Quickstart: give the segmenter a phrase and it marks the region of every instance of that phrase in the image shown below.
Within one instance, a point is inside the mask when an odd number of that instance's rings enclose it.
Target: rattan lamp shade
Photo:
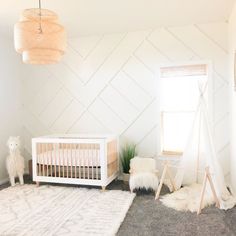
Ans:
[[[41,18],[39,14],[39,9],[28,9],[23,12],[19,22],[15,24],[14,31],[14,42],[16,51],[22,54],[23,62],[30,64],[51,64],[59,62],[65,52],[66,46],[66,35],[64,27],[57,23],[58,19],[57,15],[53,12],[45,9],[41,9]]]

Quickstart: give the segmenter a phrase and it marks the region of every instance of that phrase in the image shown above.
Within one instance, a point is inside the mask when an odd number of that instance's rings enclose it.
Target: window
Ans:
[[[199,99],[199,87],[201,87],[205,84],[207,77],[207,69],[206,65],[187,65],[189,66],[165,67],[161,68],[160,88],[160,104],[161,126],[161,148],[163,154],[181,154],[185,148],[188,138],[193,122]]]

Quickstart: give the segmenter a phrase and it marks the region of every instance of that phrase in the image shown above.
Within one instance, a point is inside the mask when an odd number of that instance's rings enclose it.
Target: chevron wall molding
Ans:
[[[115,133],[120,135],[121,144],[128,140],[137,144],[140,155],[148,157],[156,156],[159,150],[158,143],[159,133],[157,88],[158,72],[159,66],[171,63],[185,63],[197,61],[210,61],[212,65],[212,82],[211,92],[213,96],[213,107],[212,115],[214,123],[214,139],[216,144],[218,156],[224,169],[226,176],[229,171],[229,132],[228,83],[227,64],[228,60],[227,23],[218,23],[180,27],[161,28],[152,30],[76,38],[69,39],[68,50],[62,62],[56,65],[44,67],[24,66],[22,70],[22,77],[24,88],[24,106],[23,113],[25,148],[30,154],[31,150],[31,137],[51,133],[99,133]]]

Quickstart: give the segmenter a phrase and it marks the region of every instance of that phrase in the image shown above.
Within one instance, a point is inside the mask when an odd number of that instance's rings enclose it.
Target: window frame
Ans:
[[[158,107],[158,114],[159,112],[158,119],[159,125],[158,130],[159,134],[158,135],[158,148],[157,153],[159,153],[158,155],[162,156],[171,157],[175,156],[176,157],[180,157],[183,153],[184,149],[183,151],[172,151],[164,150],[163,145],[163,116],[162,112],[160,108],[160,98],[161,100],[160,93],[160,83],[161,79],[163,79],[161,76],[161,72],[162,68],[167,67],[185,66],[200,65],[205,64],[207,68],[207,74],[206,72],[207,80],[207,94],[209,114],[210,117],[209,117],[211,124],[213,120],[213,85],[212,76],[213,72],[212,61],[206,60],[202,60],[200,61],[189,62],[185,63],[185,62],[180,63],[164,64],[159,66],[158,75],[157,73],[158,80],[158,84],[157,82],[158,90],[157,88],[158,94],[157,99],[159,100]],[[213,131],[213,127],[209,127],[212,129]]]
[[[169,150],[165,150],[164,147],[164,140],[163,142],[164,138],[164,113],[175,113],[179,114],[188,113],[195,113],[195,111],[187,110],[171,111],[165,110],[167,111],[162,110],[161,112],[160,110],[160,125],[161,135],[160,139],[161,147],[161,154],[169,156],[179,156],[183,154],[183,150],[175,150],[173,151]]]

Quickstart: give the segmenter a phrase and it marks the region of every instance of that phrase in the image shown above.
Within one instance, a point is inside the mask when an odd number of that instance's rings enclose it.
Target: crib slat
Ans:
[[[77,164],[79,171],[79,177],[81,180],[82,176],[81,178],[82,174],[81,171],[82,173],[82,164],[81,157],[82,149],[82,145],[81,144],[77,145],[79,146],[79,150],[77,154],[77,160],[78,160]]]
[[[98,162],[99,164],[98,159],[98,149],[96,149],[96,179],[98,180],[99,179],[98,176]]]
[[[61,157],[59,148],[59,144],[57,143],[56,147],[57,145],[57,151],[58,155],[57,155],[59,158],[59,162],[58,165],[59,163],[58,168],[59,173],[58,174],[60,178],[61,176]]]
[[[84,147],[82,143],[81,147],[80,156],[80,160],[79,158],[80,162],[80,166],[79,164],[80,168],[80,172],[81,176],[80,178],[83,178],[83,170],[84,166],[83,168],[84,161],[83,156],[84,158]]]
[[[43,162],[44,154],[44,150],[43,143],[41,143],[41,149],[42,153],[41,154],[41,159],[40,161],[41,165],[40,163],[41,167],[40,165],[41,176],[43,176],[43,171],[44,167]]]
[[[47,178],[49,176],[48,172],[49,174],[49,155],[48,148],[48,144],[49,143],[45,144],[46,150],[46,154],[47,158],[46,156],[47,164],[46,166],[47,170]]]
[[[40,162],[39,166],[40,176],[42,176],[42,172],[43,170],[42,165],[43,151],[43,147],[41,142],[40,145],[40,153],[39,162]]]
[[[43,176],[45,176],[45,167],[44,163],[45,157],[45,145],[43,144],[42,143],[43,147],[43,156],[42,154],[43,160],[42,159],[43,167]]]
[[[63,179],[65,177],[64,173],[65,169],[64,158],[65,160],[64,150],[65,150],[63,146],[62,149],[63,147],[62,152],[62,163],[63,175]]]
[[[90,149],[89,151],[90,144],[87,144],[87,146],[85,158],[85,178],[88,178],[88,172],[89,164],[88,166],[89,157]]]
[[[51,178],[53,175],[53,169],[52,156],[52,144],[50,144],[50,150],[51,148],[50,153],[51,167],[50,166],[51,170]]]
[[[80,169],[78,168],[80,161],[79,163],[78,155],[80,147],[80,145],[78,144],[76,144],[76,150],[75,155],[76,165],[75,166],[76,170],[77,178],[80,178]]]
[[[53,143],[53,149],[54,153],[53,151],[54,155],[54,177],[57,177],[57,173],[56,175],[57,172],[57,170],[56,159],[57,161],[56,156],[56,152],[55,143]]]
[[[78,151],[76,153],[76,158],[77,162],[76,165],[76,169],[80,170],[79,171],[79,179],[81,179],[81,167],[80,169],[81,163],[79,154],[80,152],[80,144],[78,144],[77,149],[78,147]]]
[[[66,160],[67,172],[67,179],[69,176],[68,177],[69,167],[69,162],[68,159],[69,161],[68,155],[69,157],[68,152],[69,148],[68,150],[69,144],[66,144],[66,154],[67,152],[66,156]]]
[[[37,175],[41,175],[40,170],[41,167],[40,162],[41,164],[39,156],[42,152],[41,151],[41,143],[38,143],[37,146],[37,164],[36,162],[37,168]]]
[[[87,150],[88,154],[86,163],[87,167],[87,177],[89,180],[89,175],[90,161],[90,156],[91,144],[88,144],[88,149]]]
[[[64,159],[64,165],[66,169],[66,178],[68,178],[68,149],[67,145],[68,145],[66,142],[65,147],[65,153],[66,157],[65,155],[63,159]]]
[[[40,173],[40,161],[39,154],[41,154],[41,145],[39,142],[37,145],[37,163],[36,161],[37,169],[37,174],[39,177]]]
[[[79,177],[81,180],[82,176],[83,164],[83,158],[82,160],[83,156],[83,145],[79,144],[79,150],[77,158],[78,158],[78,162],[77,165],[78,163],[79,173]]]
[[[92,145],[92,149],[91,162],[91,168],[92,176],[92,180],[94,178],[93,175],[93,163],[94,155],[94,151],[96,147],[96,145],[94,144]]]
[[[83,177],[85,180],[85,162],[86,150],[86,146],[87,146],[86,144],[83,150]]]
[[[85,150],[86,150],[85,159],[85,177],[87,180],[88,176],[88,171],[89,165],[88,167],[89,155],[89,148],[90,144],[87,144],[87,146]]]
[[[62,150],[60,150],[61,156],[61,164],[62,174],[63,179],[64,177],[64,149],[59,148]]]
[[[79,145],[74,144],[75,146],[75,151],[74,155],[75,161],[75,178],[77,178],[77,157],[76,152],[78,151]]]
[[[73,147],[71,143],[70,144],[70,152],[71,156],[70,154],[71,166],[71,171],[70,169],[71,173],[71,176],[69,177],[73,178],[73,170],[72,166],[73,168],[72,155]]]
[[[41,170],[41,176],[43,176],[43,168],[44,170],[43,162],[44,154],[44,150],[43,143],[41,143],[41,148],[42,150],[40,164],[41,162],[41,167],[40,172]]]
[[[80,148],[79,144],[75,144],[76,149],[75,150],[75,162],[76,176],[77,179],[77,176],[80,178],[80,169],[76,167],[80,164],[77,163],[79,163],[78,158],[79,148]],[[78,175],[77,174],[77,169],[79,171]]]

